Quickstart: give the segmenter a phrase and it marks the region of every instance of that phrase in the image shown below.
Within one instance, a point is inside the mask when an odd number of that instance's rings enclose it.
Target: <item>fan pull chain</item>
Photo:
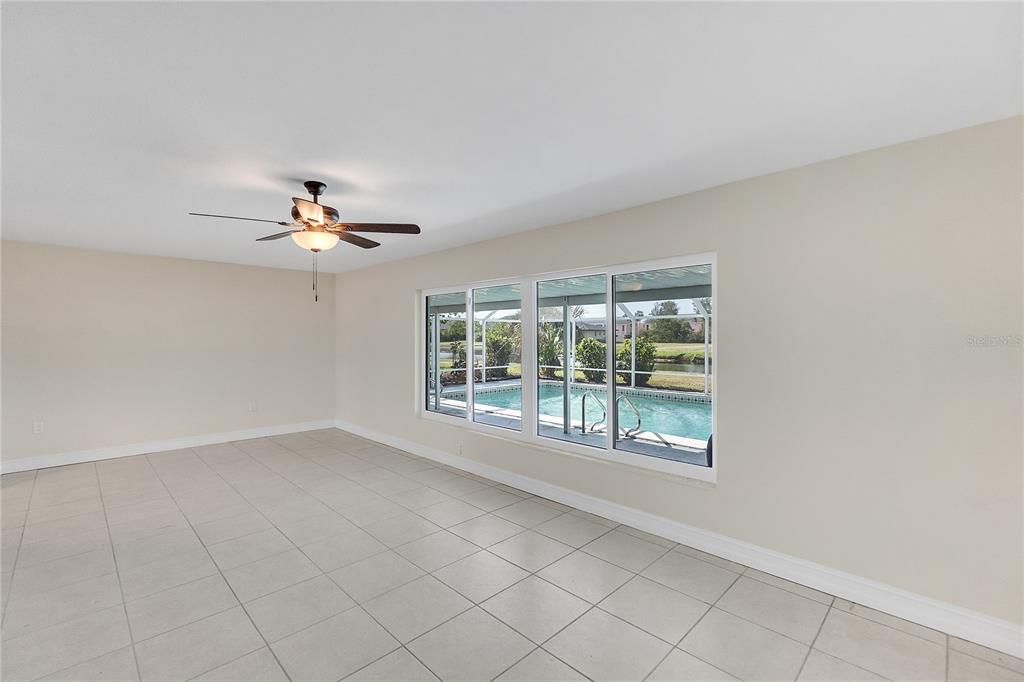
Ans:
[[[313,253],[313,284],[314,302],[318,302],[318,297],[317,282],[318,278],[317,259],[317,253],[315,250]]]

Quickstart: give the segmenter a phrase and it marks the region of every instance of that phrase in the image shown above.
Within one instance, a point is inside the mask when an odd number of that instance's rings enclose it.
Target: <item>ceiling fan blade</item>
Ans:
[[[339,239],[348,243],[367,249],[374,248],[380,246],[380,243],[354,234],[351,234],[345,231],[332,231],[332,233],[337,235]]]
[[[339,223],[334,227],[339,227],[347,231],[353,232],[389,233],[394,234],[420,234],[420,226],[413,224],[381,223]]]
[[[191,212],[187,215],[206,217],[243,220],[249,221],[264,222],[282,225],[289,225],[289,223],[282,221],[233,216],[216,214],[196,213]]]
[[[297,230],[289,230],[287,231],[270,235],[259,238],[255,241],[267,241],[280,239],[286,237],[290,235]]]

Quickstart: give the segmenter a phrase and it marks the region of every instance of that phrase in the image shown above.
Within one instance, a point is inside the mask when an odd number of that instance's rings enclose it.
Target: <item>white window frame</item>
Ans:
[[[419,294],[418,328],[416,349],[417,385],[417,410],[420,418],[457,426],[493,436],[521,442],[530,446],[601,461],[610,462],[711,483],[717,482],[718,463],[722,455],[718,439],[717,416],[720,393],[716,384],[712,396],[712,432],[715,442],[711,466],[703,466],[615,449],[615,410],[610,410],[605,448],[601,448],[542,436],[537,433],[537,403],[536,312],[538,282],[591,275],[605,275],[607,328],[614,334],[615,313],[613,293],[614,276],[638,272],[710,264],[715,323],[711,325],[711,346],[718,358],[717,330],[720,326],[721,307],[718,295],[718,263],[716,251],[698,254],[655,260],[549,272],[421,290]],[[474,326],[473,291],[477,289],[519,283],[521,295],[520,323],[522,328],[521,367],[521,422],[519,431],[475,421],[473,402],[473,332]],[[428,410],[425,391],[427,342],[425,333],[427,320],[427,296],[466,292],[466,341],[467,355],[466,382],[466,416],[461,417]],[[615,343],[607,343],[606,371],[606,384],[609,396],[614,395]]]

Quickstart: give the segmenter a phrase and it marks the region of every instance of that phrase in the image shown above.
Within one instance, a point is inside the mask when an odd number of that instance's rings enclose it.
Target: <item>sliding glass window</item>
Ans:
[[[474,289],[472,294],[473,310],[473,407],[474,421],[510,429],[521,430],[522,415],[521,312],[521,288],[519,283]]]
[[[613,277],[613,303],[616,317],[615,388],[616,429],[614,447],[618,450],[705,466],[711,466],[712,413],[711,336],[712,312],[712,265],[704,265],[618,274]]]
[[[503,428],[502,437],[713,482],[717,477],[714,459],[713,330],[715,253],[636,264],[611,266],[424,291],[425,374],[423,378],[424,411],[431,419],[463,424],[485,432]]]
[[[467,322],[466,291],[427,296],[425,325],[426,343],[425,407],[428,411],[463,417],[467,414],[466,404]]]
[[[607,396],[606,345],[607,339],[606,274],[541,281],[537,283],[537,433],[541,436],[605,449],[607,438]]]

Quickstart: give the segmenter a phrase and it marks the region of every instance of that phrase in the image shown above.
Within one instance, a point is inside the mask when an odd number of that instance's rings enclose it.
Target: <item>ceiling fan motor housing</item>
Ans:
[[[326,184],[318,181],[305,181],[303,184],[307,191],[315,198],[323,194],[326,189]]]

